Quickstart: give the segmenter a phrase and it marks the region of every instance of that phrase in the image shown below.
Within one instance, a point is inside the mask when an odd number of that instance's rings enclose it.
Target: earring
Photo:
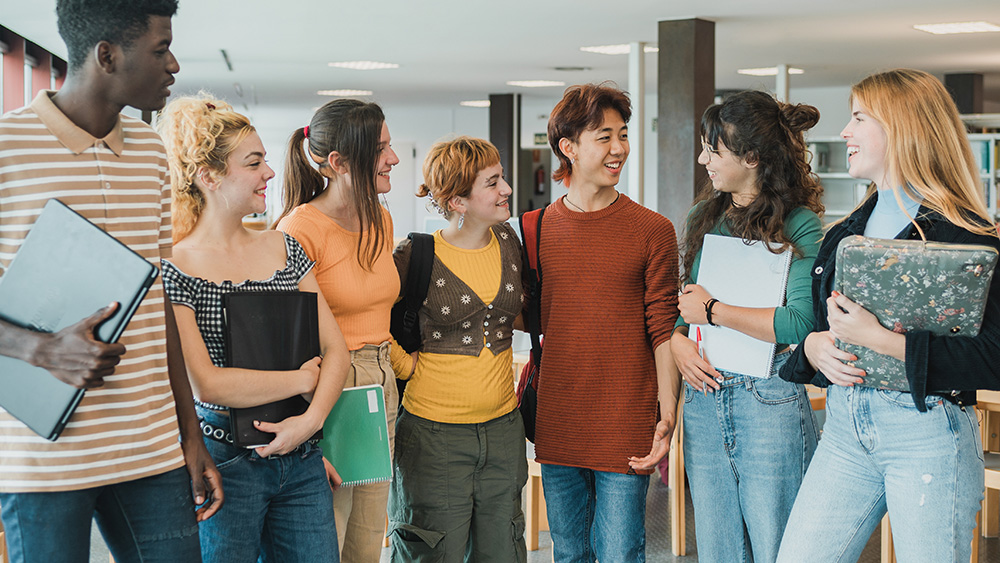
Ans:
[[[575,159],[570,159],[570,164],[573,165],[575,164]]]
[[[461,230],[464,224],[464,213],[460,213],[460,216],[458,221],[457,228],[459,230]]]

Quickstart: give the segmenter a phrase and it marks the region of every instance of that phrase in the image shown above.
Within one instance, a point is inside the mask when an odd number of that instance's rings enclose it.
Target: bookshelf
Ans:
[[[820,137],[808,139],[808,148],[812,155],[811,165],[824,187],[823,199],[826,210],[824,221],[828,223],[844,217],[861,201],[868,186],[868,181],[852,178],[847,172],[846,141],[839,137]],[[969,133],[968,137],[983,189],[982,193],[990,214],[996,219],[1000,219],[1000,192],[998,185],[1000,178],[1000,114],[979,114],[962,117],[968,128],[984,132]]]

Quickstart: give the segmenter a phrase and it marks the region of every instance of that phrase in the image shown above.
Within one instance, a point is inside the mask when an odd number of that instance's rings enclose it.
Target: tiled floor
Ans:
[[[693,511],[688,494],[686,515],[687,545],[688,556],[674,557],[670,549],[670,518],[668,506],[668,497],[669,489],[660,482],[658,475],[651,479],[647,500],[647,563],[694,563],[698,561],[694,532]],[[551,541],[548,532],[540,532],[539,549],[528,553],[528,563],[548,563],[552,561]],[[980,563],[1000,562],[1000,538],[980,539]],[[858,563],[880,563],[880,533],[878,529],[868,543]],[[95,526],[93,536],[91,563],[107,563],[109,554]],[[383,549],[381,563],[389,563],[389,549]]]

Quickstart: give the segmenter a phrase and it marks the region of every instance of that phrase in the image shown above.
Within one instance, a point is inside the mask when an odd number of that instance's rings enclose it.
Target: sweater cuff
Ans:
[[[912,398],[917,409],[921,412],[926,412],[927,376],[927,369],[929,354],[930,331],[914,331],[905,334],[905,365],[906,375],[909,382]]]

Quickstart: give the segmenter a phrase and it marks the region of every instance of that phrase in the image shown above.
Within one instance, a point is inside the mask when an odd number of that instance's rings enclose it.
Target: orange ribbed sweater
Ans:
[[[541,323],[545,338],[538,392],[536,449],[537,461],[612,472],[629,472],[627,457],[648,455],[657,418],[657,383],[653,349],[668,341],[677,316],[678,272],[677,240],[671,221],[622,195],[610,207],[591,213],[576,213],[567,209],[561,199],[547,208],[542,224],[540,257],[543,279]]]

